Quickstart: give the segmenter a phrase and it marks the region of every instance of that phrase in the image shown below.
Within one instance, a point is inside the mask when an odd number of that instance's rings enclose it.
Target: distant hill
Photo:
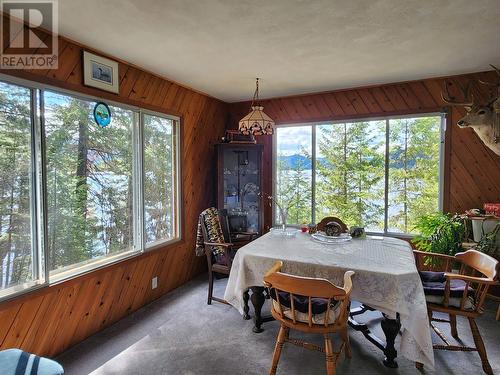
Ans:
[[[288,170],[292,170],[297,168],[301,163],[303,170],[308,170],[312,169],[312,163],[310,159],[303,155],[295,154],[293,155],[280,156],[279,159],[283,164],[283,169]],[[398,150],[391,154],[391,160],[398,160],[397,162],[393,161],[390,164],[390,168],[401,169],[405,166],[400,160],[403,150]],[[414,168],[416,164],[416,160],[411,159],[407,161],[408,168]],[[317,158],[318,162],[323,164],[327,163],[325,158]]]
[[[300,164],[304,170],[308,170],[312,169],[312,161],[304,155],[294,154],[295,155],[280,156],[279,159],[283,164],[283,169],[296,169]],[[326,160],[323,158],[317,158],[318,162],[322,163]]]

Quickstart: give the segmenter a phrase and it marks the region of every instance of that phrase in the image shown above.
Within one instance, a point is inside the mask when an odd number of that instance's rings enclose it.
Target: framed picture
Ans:
[[[83,66],[84,84],[86,85],[119,94],[119,85],[118,62],[102,57],[86,51],[83,51]]]

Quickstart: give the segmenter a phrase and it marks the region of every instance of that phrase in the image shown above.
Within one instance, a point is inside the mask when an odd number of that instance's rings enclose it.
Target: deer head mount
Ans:
[[[465,87],[459,84],[458,86],[462,93],[464,100],[460,101],[454,100],[448,90],[448,82],[445,81],[445,90],[441,94],[443,101],[448,104],[454,106],[461,106],[466,110],[467,114],[456,123],[461,128],[469,127],[473,129],[486,146],[500,156],[500,83],[492,83],[479,80],[480,84],[496,88],[496,94],[491,97],[486,101],[481,103],[476,102],[474,97],[471,92],[471,81]],[[500,77],[500,69],[491,65],[497,73]]]

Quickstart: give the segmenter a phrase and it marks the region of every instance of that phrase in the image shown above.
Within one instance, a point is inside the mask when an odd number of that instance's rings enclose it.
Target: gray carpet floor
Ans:
[[[93,336],[57,357],[69,375],[90,374],[180,374],[184,375],[205,374],[264,374],[268,372],[279,325],[275,321],[264,324],[265,332],[258,334],[251,333],[252,321],[244,321],[241,316],[234,308],[216,302],[210,306],[206,305],[207,277],[199,277]],[[337,367],[337,374],[420,374],[413,363],[402,357],[398,358],[399,369],[388,369],[382,365],[383,354],[358,333],[351,330],[350,334],[353,357],[349,360],[341,359]],[[290,345],[285,345],[278,368],[278,374],[326,374],[323,354]],[[481,363],[476,352],[451,352],[437,351],[435,355],[435,370],[424,369],[423,374],[482,374]],[[497,305],[488,302],[486,312],[478,321],[494,373],[500,374],[500,322],[493,320]],[[459,335],[465,344],[473,344],[467,320],[458,318]],[[214,294],[222,297],[227,279],[217,280]],[[381,334],[378,324],[380,317],[377,312],[366,318],[373,319],[373,329]],[[307,340],[321,344],[321,337],[309,335]],[[441,330],[449,335],[449,327],[443,326]],[[302,335],[290,334],[297,337]]]

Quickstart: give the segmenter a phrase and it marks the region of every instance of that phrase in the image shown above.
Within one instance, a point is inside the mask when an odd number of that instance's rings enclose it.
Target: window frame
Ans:
[[[386,125],[385,138],[386,138],[385,149],[384,180],[384,232],[366,232],[370,235],[404,238],[412,239],[416,234],[394,232],[388,231],[388,207],[389,161],[389,148],[390,120],[410,118],[435,117],[440,117],[439,171],[438,192],[438,211],[443,212],[444,199],[445,157],[446,157],[445,146],[447,119],[448,115],[446,111],[435,112],[428,112],[397,114],[385,116],[367,117],[359,117],[327,121],[290,123],[276,124],[276,128],[273,134],[272,145],[272,195],[276,200],[277,192],[277,157],[278,133],[277,129],[282,128],[307,127],[311,127],[311,145],[312,149],[311,154],[312,159],[311,166],[311,211],[312,224],[317,222],[315,205],[316,207],[316,158],[317,138],[316,136],[317,126],[335,124],[375,121],[385,121]],[[276,206],[273,199],[272,208],[272,225],[276,227]],[[287,226],[298,227],[299,223],[287,224]]]
[[[143,183],[140,187],[140,195],[142,204],[140,215],[143,215],[141,220],[143,224],[141,233],[143,248],[149,250],[157,248],[167,243],[171,243],[176,242],[181,239],[182,230],[181,223],[181,198],[182,194],[181,185],[181,165],[180,161],[181,157],[180,148],[180,117],[163,114],[150,110],[142,109],[140,113],[139,130],[140,135],[139,135],[141,144],[144,145],[143,141],[144,127],[144,115],[154,116],[168,119],[173,121],[172,138],[173,136],[173,155],[175,164],[175,168],[173,173],[173,179],[172,183],[174,196],[174,205],[173,205],[175,221],[175,230],[176,236],[172,239],[157,240],[149,244],[146,243],[145,232],[145,216]],[[141,181],[144,181],[144,147],[140,147],[140,170],[142,173]]]
[[[0,82],[19,86],[30,90],[31,158],[30,209],[32,228],[32,251],[35,256],[33,271],[34,280],[32,281],[0,290],[0,302],[12,299],[24,294],[69,280],[101,269],[125,260],[139,256],[162,247],[171,245],[183,241],[182,182],[181,144],[182,125],[181,117],[87,94],[0,73]],[[134,237],[132,248],[110,256],[84,262],[70,269],[64,269],[60,272],[50,273],[48,250],[48,226],[45,131],[44,102],[44,92],[50,92],[92,102],[104,101],[109,105],[119,107],[133,112],[132,135],[133,159],[132,158],[133,214],[132,222]],[[174,194],[175,232],[173,238],[156,241],[146,246],[144,232],[145,228],[143,187],[144,181],[144,171],[143,156],[144,152],[143,135],[143,114],[169,119],[173,122],[173,154],[175,165],[173,187]]]

